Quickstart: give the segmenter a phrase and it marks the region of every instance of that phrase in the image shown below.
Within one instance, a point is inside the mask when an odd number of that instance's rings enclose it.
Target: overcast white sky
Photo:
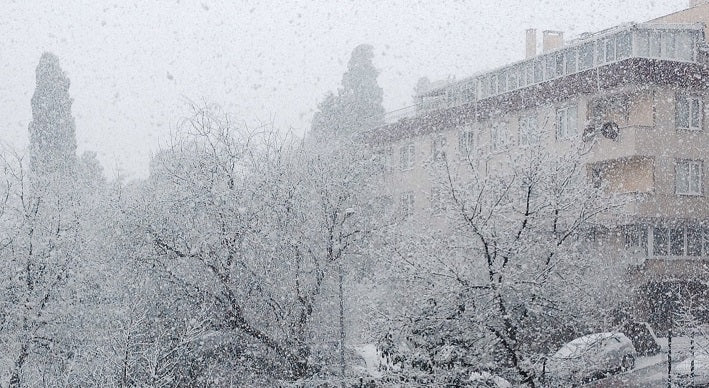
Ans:
[[[117,0],[108,1],[0,0],[0,139],[22,149],[27,143],[27,128],[31,118],[30,100],[35,88],[35,68],[42,51],[55,52],[70,79],[79,150],[96,150],[109,178],[119,172],[130,177],[146,177],[150,156],[165,142],[178,119],[186,115],[187,99],[218,103],[237,118],[248,123],[273,119],[280,128],[292,127],[300,132],[308,128],[314,109],[327,91],[337,89],[352,48],[363,42],[375,46],[375,63],[380,70],[379,83],[383,87],[385,109],[391,110],[410,105],[413,86],[424,75],[435,81],[454,74],[457,78],[523,58],[525,28],[564,30],[569,37],[630,21],[643,21],[687,7],[688,0],[591,0],[399,1],[243,1],[189,0],[155,1]]]

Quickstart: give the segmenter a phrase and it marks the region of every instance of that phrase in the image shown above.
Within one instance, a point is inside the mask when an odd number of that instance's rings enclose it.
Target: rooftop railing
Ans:
[[[402,119],[415,117],[420,112],[420,108],[416,105],[409,106],[392,111],[387,112],[384,118],[385,124],[392,124]]]

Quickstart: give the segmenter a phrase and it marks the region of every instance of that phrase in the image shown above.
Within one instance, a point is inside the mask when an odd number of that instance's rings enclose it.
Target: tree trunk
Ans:
[[[339,340],[340,344],[340,357],[341,377],[342,381],[341,385],[343,388],[346,386],[345,379],[345,372],[346,368],[345,359],[345,335],[344,312],[344,303],[343,284],[344,276],[342,264],[341,262],[339,265],[339,314],[340,336]]]
[[[694,328],[690,329],[692,330],[690,336],[690,355],[691,359],[690,364],[690,378],[692,382],[693,386],[694,385],[695,377],[695,333]]]
[[[11,388],[19,388],[21,385],[21,379],[22,369],[28,355],[29,351],[29,343],[26,342],[22,345],[11,376],[8,387]]]
[[[673,337],[672,328],[672,323],[670,323],[670,327],[668,331],[668,354],[667,358],[668,362],[667,377],[667,384],[668,388],[672,388],[672,335]],[[672,320],[669,321],[672,322]]]

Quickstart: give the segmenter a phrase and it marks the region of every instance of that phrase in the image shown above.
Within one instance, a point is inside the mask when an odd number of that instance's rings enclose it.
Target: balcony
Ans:
[[[587,143],[588,152],[585,157],[588,163],[606,162],[615,160],[620,161],[640,157],[652,157],[651,144],[658,142],[652,138],[657,136],[652,127],[648,126],[620,126],[617,138],[611,139],[605,137],[599,133],[593,136]]]

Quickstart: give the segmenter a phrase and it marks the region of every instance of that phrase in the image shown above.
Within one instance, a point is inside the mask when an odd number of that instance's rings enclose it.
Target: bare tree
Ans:
[[[293,379],[308,377],[320,369],[312,352],[315,339],[311,325],[323,292],[323,283],[336,264],[355,248],[367,231],[364,190],[360,177],[367,159],[353,144],[331,145],[304,144],[291,137],[284,138],[268,127],[237,129],[228,117],[213,107],[195,109],[195,115],[181,123],[183,131],[168,149],[156,156],[152,166],[151,177],[142,194],[155,199],[148,202],[136,201],[132,210],[141,227],[140,238],[155,251],[145,253],[141,260],[151,265],[163,280],[171,284],[177,298],[190,301],[196,306],[209,306],[209,329],[231,337],[243,347],[240,357],[253,363],[251,372]]]
[[[422,370],[435,376],[437,370],[448,379],[461,378],[449,375],[474,367],[494,370],[530,387],[537,386],[540,370],[539,355],[548,351],[584,323],[592,305],[578,303],[595,286],[585,277],[593,272],[596,280],[608,273],[597,265],[602,262],[600,252],[594,252],[587,240],[593,236],[594,223],[620,205],[619,201],[586,184],[585,168],[576,149],[556,157],[538,148],[483,161],[470,158],[457,165],[444,159],[430,165],[435,188],[446,194],[438,211],[442,226],[439,231],[416,231],[395,253],[403,267],[410,271],[407,285],[415,284],[422,309],[410,311],[404,328],[408,334],[409,362],[412,370]]]
[[[2,284],[5,326],[3,332],[9,354],[15,354],[13,366],[9,374],[9,387],[22,385],[24,365],[35,355],[41,354],[45,357],[57,357],[60,364],[71,358],[72,348],[70,334],[63,325],[71,306],[73,295],[68,286],[79,265],[80,235],[77,195],[72,185],[66,185],[54,174],[46,174],[32,178],[25,167],[23,158],[19,154],[8,152],[3,154],[1,159],[4,185],[3,210],[0,221],[3,225],[2,248],[0,255],[4,267],[10,269]],[[44,363],[40,370],[51,367],[50,363]],[[34,375],[33,380],[42,377]]]

